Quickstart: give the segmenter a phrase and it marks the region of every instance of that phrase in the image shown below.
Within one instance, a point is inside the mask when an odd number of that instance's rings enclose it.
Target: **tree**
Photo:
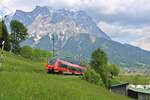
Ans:
[[[45,61],[47,58],[52,57],[52,53],[50,51],[39,49],[35,49],[29,46],[26,46],[22,47],[20,51],[20,55],[25,58],[38,61]]]
[[[0,48],[2,48],[2,42],[5,41],[4,48],[4,50],[9,51],[11,46],[10,45],[10,39],[8,31],[6,26],[3,20],[0,22],[1,26],[0,24]]]
[[[33,49],[29,46],[25,46],[21,48],[20,55],[26,58],[32,59],[34,55],[34,53]]]
[[[120,72],[120,70],[118,66],[114,64],[109,64],[108,67],[109,75],[110,73],[112,79],[114,76],[118,76]]]
[[[90,67],[89,63],[86,62],[89,62],[84,59],[81,59],[80,64],[82,66],[89,68]]]
[[[105,52],[99,48],[93,52],[91,58],[90,64],[92,67],[92,69],[93,67],[95,71],[100,74],[101,77],[103,82],[104,82],[106,88],[108,88],[110,84],[109,83],[108,77],[107,62],[107,56]]]
[[[25,26],[20,22],[16,20],[12,20],[10,24],[11,28],[11,37],[12,51],[14,53],[20,53],[20,49],[21,50],[19,43],[20,45],[20,41],[21,42],[27,38],[27,30]]]
[[[44,60],[50,57],[52,57],[52,53],[50,51],[46,50],[38,49],[39,48],[35,49],[34,50],[34,59],[36,60],[40,60],[38,61]]]
[[[89,67],[89,69],[88,67],[86,72],[81,78],[91,83],[98,85],[104,86],[104,84],[101,80],[101,78],[99,74],[94,71],[96,70],[94,70]]]
[[[0,39],[2,36],[2,21],[0,19]]]

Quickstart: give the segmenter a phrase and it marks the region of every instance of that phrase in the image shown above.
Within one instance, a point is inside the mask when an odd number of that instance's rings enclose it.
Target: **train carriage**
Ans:
[[[83,75],[87,69],[85,67],[78,65],[80,64],[73,63],[73,62],[62,59],[58,59],[54,58],[53,59],[49,59],[46,66],[47,73],[55,73],[53,72],[58,73],[70,74],[79,75]]]

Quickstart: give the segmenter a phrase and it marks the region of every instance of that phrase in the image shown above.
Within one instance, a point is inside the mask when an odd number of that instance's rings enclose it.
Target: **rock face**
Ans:
[[[118,64],[118,65],[127,67],[150,66],[150,52],[141,49],[127,44],[122,44],[114,41],[110,39],[110,37],[105,34],[87,14],[83,11],[74,11],[65,9],[55,10],[49,7],[41,7],[37,6],[32,12],[25,12],[18,10],[13,14],[6,17],[5,22],[6,22],[8,27],[11,20],[18,20],[23,23],[28,29],[29,37],[30,38],[20,44],[23,46],[24,45],[29,45],[36,48],[40,48],[50,50],[52,50],[52,34],[54,34],[55,40],[55,49],[60,52],[64,52],[60,54],[63,55],[75,55],[79,54],[84,57],[88,59],[90,59],[90,54],[91,56],[92,51],[98,48],[102,48],[108,54],[109,62],[112,63]]]

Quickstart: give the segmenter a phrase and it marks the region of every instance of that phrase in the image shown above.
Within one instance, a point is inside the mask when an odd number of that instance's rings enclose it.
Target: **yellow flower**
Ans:
[[[31,95],[30,100],[32,100],[32,96]]]

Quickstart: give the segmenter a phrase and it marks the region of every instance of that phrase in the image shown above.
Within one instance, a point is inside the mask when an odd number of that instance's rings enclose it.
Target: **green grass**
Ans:
[[[55,75],[50,75],[46,74],[45,67],[45,63],[31,61],[18,56],[13,55],[13,56],[5,52],[3,59],[3,64],[2,68],[0,72],[0,100],[129,100],[127,97],[121,96],[110,92],[102,87],[91,84],[85,81],[80,79],[81,78],[74,77]]]

